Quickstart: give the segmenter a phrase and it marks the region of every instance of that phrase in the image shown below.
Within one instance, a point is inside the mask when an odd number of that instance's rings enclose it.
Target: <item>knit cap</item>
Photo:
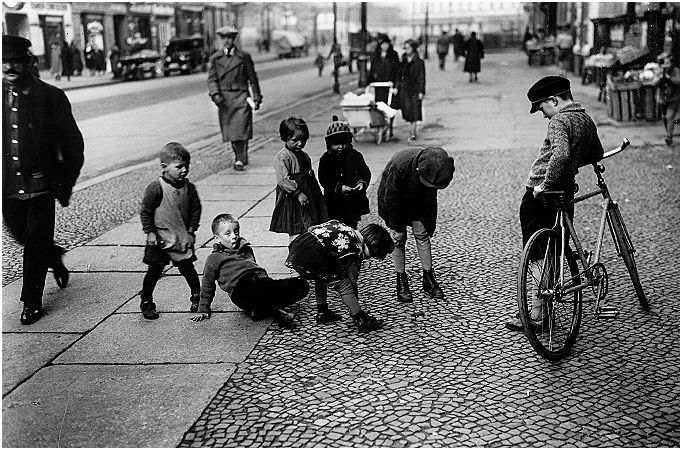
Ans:
[[[452,179],[455,171],[454,163],[454,159],[448,155],[444,149],[439,147],[428,147],[421,152],[418,158],[417,166],[417,170],[420,176],[420,180],[425,186],[437,189],[443,189],[447,187]]]
[[[346,122],[339,121],[338,116],[334,115],[332,118],[332,121],[328,127],[326,132],[325,139],[327,139],[333,136],[337,136],[343,134],[347,134],[353,136],[349,126]]]

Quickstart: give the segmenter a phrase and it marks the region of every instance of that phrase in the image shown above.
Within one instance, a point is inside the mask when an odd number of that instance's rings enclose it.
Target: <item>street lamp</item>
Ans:
[[[428,31],[429,23],[429,12],[428,8],[429,4],[428,1],[425,5],[426,9],[425,10],[425,20],[424,41],[424,46],[425,44],[424,53],[424,58],[425,60],[429,58],[428,53],[428,45],[429,29]]]
[[[338,52],[337,33],[337,3],[333,1],[333,45],[332,49]],[[338,56],[333,52],[334,64],[334,73],[333,94],[340,94],[338,75]]]

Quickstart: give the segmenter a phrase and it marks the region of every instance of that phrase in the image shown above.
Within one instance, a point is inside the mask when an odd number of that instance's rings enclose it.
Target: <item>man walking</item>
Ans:
[[[437,41],[436,49],[439,60],[439,70],[445,70],[445,59],[449,51],[450,39],[447,33],[447,31],[443,31],[441,36]]]
[[[452,39],[453,43],[454,59],[455,62],[458,62],[460,56],[463,56],[463,50],[465,41],[462,33],[457,29],[456,29]]]
[[[252,59],[249,54],[238,49],[234,45],[235,38],[238,33],[237,28],[226,26],[216,30],[222,47],[210,57],[208,76],[208,82],[209,96],[218,108],[220,126],[224,143],[229,141],[235,154],[234,171],[243,171],[248,162],[248,142],[253,136],[252,109],[248,101],[250,86],[255,110],[259,109],[262,102],[262,97],[257,76]]]
[[[3,35],[2,42],[3,76],[2,88],[3,100],[3,188],[2,205],[3,219],[13,237],[24,246],[23,263],[23,282],[20,300],[24,303],[20,321],[25,325],[35,323],[42,315],[42,297],[48,268],[52,267],[57,284],[63,289],[68,284],[69,273],[62,261],[63,249],[54,244],[55,198],[64,207],[68,206],[71,193],[83,164],[84,141],[71,112],[71,106],[65,94],[59,89],[33,77],[29,71],[30,56],[28,50],[32,42],[17,36]]]

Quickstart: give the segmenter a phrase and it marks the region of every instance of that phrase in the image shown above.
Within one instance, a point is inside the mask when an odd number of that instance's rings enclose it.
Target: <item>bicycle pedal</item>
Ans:
[[[605,306],[606,307],[601,307],[597,312],[596,317],[599,319],[613,319],[617,318],[619,314],[619,310],[615,307]]]

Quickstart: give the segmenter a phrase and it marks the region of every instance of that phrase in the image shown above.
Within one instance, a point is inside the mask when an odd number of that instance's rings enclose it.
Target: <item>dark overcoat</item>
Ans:
[[[351,147],[347,149],[341,156],[336,156],[326,152],[321,156],[318,168],[319,181],[323,188],[328,214],[331,219],[337,219],[345,223],[346,219],[360,220],[361,216],[369,213],[369,201],[365,190],[352,192],[348,194],[341,194],[341,186],[345,185],[353,189],[361,181],[368,187],[371,177],[371,172],[361,153]]]
[[[401,63],[400,78],[398,89],[398,93],[403,119],[409,122],[422,121],[422,102],[417,95],[421,94],[425,94],[425,65],[423,60],[416,54],[412,61],[408,61],[407,55],[403,54]]]
[[[414,221],[422,222],[429,236],[433,235],[436,227],[437,209],[437,189],[428,187],[421,183],[418,170],[418,159],[424,149],[418,148],[409,148],[395,154],[387,164],[383,172],[378,191],[378,213],[385,222],[388,228],[398,231],[402,231]]]
[[[471,38],[466,41],[464,48],[465,59],[464,70],[465,72],[474,73],[479,73],[481,70],[480,60],[484,58],[484,45],[478,38]]]
[[[219,93],[224,99],[223,104],[219,106],[219,121],[222,134],[223,142],[246,140],[253,138],[252,111],[247,101],[250,86],[254,102],[261,103],[262,97],[256,72],[250,55],[235,48],[232,56],[228,57],[222,49],[213,54],[209,59],[208,81],[209,97]]]
[[[389,49],[385,58],[382,58],[380,50],[374,53],[370,61],[370,69],[368,75],[369,82],[393,82],[394,86],[398,85],[400,69],[400,60],[397,52],[393,49]]]
[[[63,206],[67,206],[74,186],[84,162],[84,141],[73,117],[70,104],[63,91],[38,79],[31,77],[30,94],[28,98],[30,104],[19,107],[19,148],[22,176],[28,179],[38,171],[42,171],[47,179],[51,192]],[[8,84],[4,80],[2,84],[3,106],[3,148],[9,148],[9,115],[7,109]],[[8,168],[3,163],[3,192],[7,193],[6,184],[13,174],[8,173]]]

